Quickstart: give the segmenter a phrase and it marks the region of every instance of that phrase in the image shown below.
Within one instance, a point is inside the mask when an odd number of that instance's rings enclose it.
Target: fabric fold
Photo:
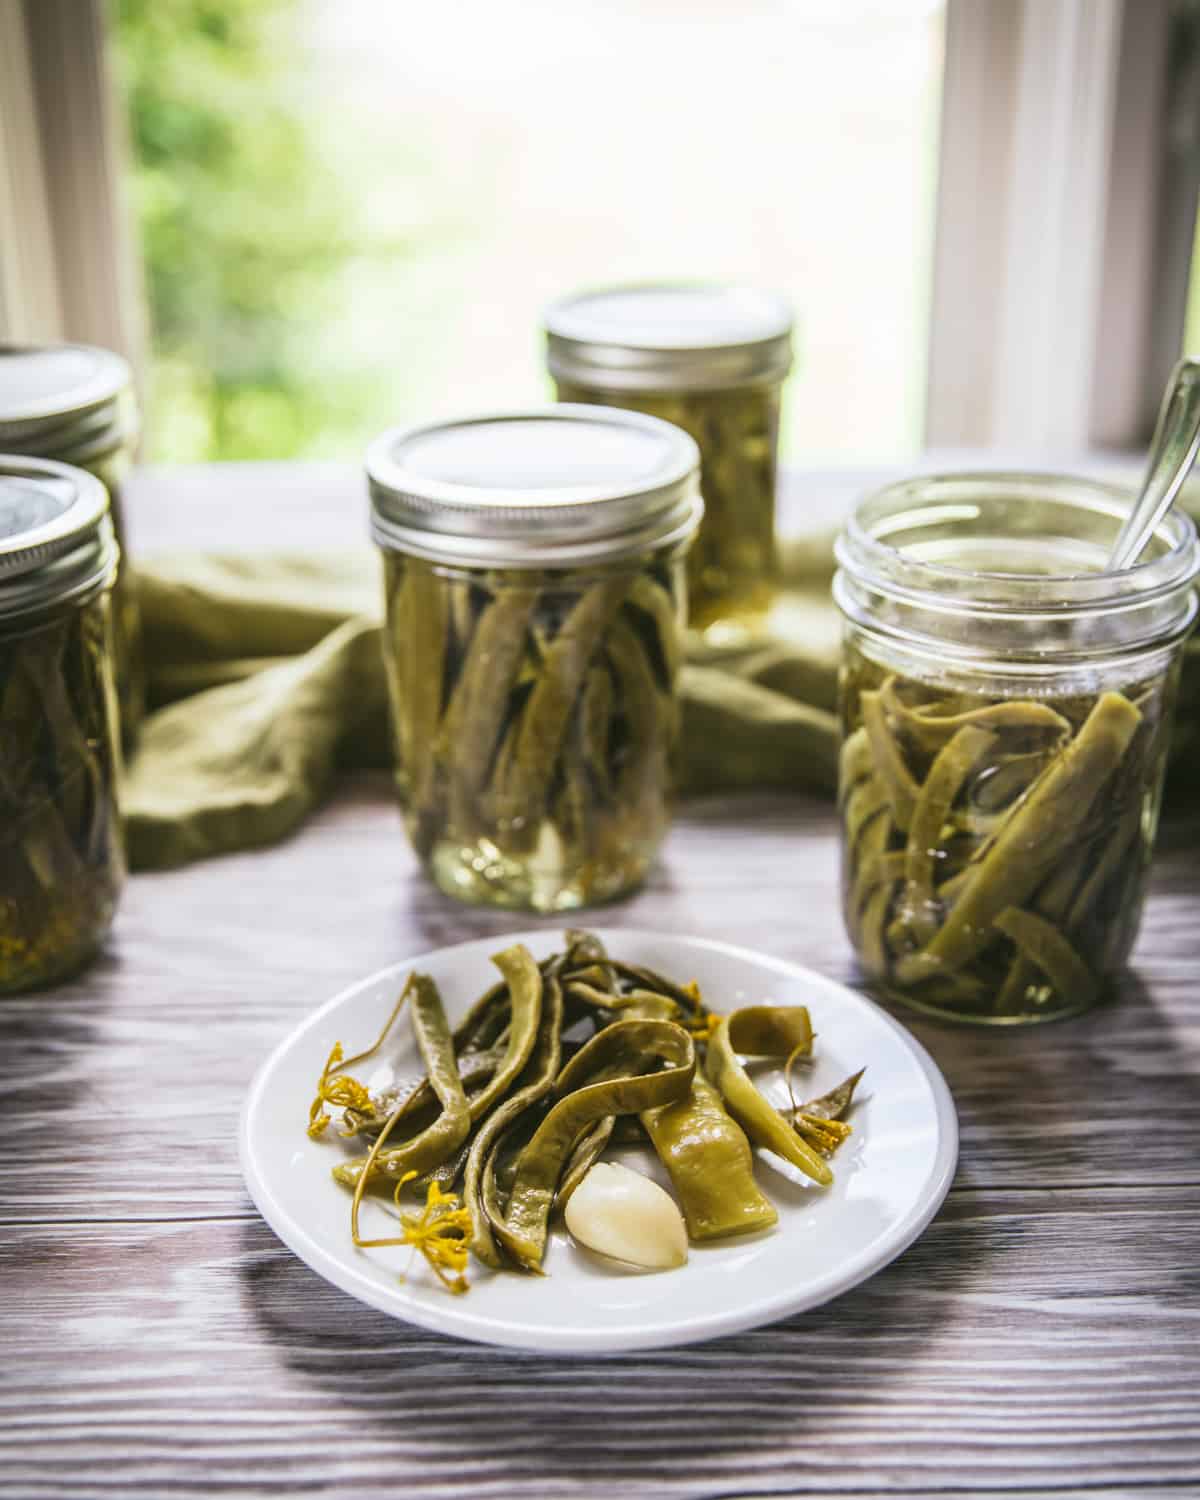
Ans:
[[[283,554],[177,556],[140,564],[138,584],[145,628],[149,703],[153,704],[128,771],[123,799],[133,869],[155,869],[279,840],[299,826],[327,792],[339,766],[380,767],[388,764],[386,698],[379,625],[380,595],[377,557],[366,551],[315,557]],[[827,590],[833,563],[829,538],[792,543],[783,551],[789,586],[780,617],[795,633],[787,639],[727,648],[692,639],[681,683],[683,712],[678,778],[683,794],[764,786],[826,793],[832,788],[836,758],[837,623]]]

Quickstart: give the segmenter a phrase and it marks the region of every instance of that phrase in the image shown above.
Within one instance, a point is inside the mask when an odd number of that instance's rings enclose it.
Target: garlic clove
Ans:
[[[687,1261],[687,1233],[682,1215],[673,1198],[661,1186],[642,1174],[620,1164],[600,1162],[593,1166],[568,1200],[565,1212],[566,1227],[577,1242],[596,1252],[647,1269],[666,1269],[680,1266]]]

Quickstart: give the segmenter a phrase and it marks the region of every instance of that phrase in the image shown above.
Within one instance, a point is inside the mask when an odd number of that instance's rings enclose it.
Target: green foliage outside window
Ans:
[[[395,261],[405,247],[372,239],[369,251],[362,251],[354,195],[322,153],[304,97],[305,66],[293,36],[302,9],[296,0],[112,0],[114,48],[129,119],[133,207],[141,240],[152,345],[148,382],[148,458],[172,462],[290,457],[353,450],[369,428],[383,422],[378,377],[356,368],[351,349],[340,364],[335,337],[342,289],[365,259]]]

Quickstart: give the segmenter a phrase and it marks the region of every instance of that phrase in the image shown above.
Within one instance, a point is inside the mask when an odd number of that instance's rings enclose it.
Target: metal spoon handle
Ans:
[[[1133,564],[1153,535],[1160,521],[1173,504],[1195,461],[1200,447],[1200,359],[1184,357],[1176,366],[1159,414],[1142,492],[1121,529],[1108,562],[1107,572],[1118,571]]]

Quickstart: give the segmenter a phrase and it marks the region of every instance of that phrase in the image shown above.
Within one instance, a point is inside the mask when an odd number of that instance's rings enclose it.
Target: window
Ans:
[[[85,338],[133,353],[147,379],[150,458],[351,456],[386,422],[545,398],[537,320],[548,299],[584,284],[681,275],[741,278],[780,288],[798,310],[798,359],[789,392],[785,453],[793,462],[907,460],[920,445],[990,447],[1067,462],[1085,446],[1144,443],[1185,327],[1200,170],[1197,76],[1200,0],[580,0],[414,6],[379,0],[11,0],[0,12],[0,331],[14,339]],[[106,32],[120,88],[110,91],[103,60]]]
[[[780,289],[798,312],[797,368],[789,391],[785,452],[794,456],[903,457],[921,446],[943,7],[934,0],[615,0],[563,5],[554,0],[458,0],[453,6],[398,6],[391,0],[117,0],[113,13],[133,145],[136,196],[151,313],[151,456],[171,460],[354,453],[381,425],[454,410],[515,405],[546,399],[537,320],[547,300],[583,285],[656,277],[730,277]]]

